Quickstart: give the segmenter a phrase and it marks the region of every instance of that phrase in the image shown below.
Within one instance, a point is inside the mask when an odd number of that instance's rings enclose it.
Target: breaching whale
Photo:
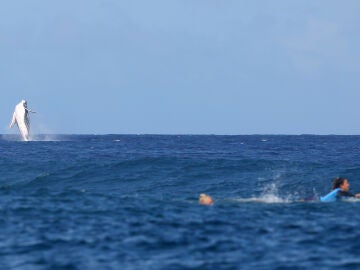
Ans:
[[[12,120],[10,124],[10,128],[12,128],[16,122],[18,127],[24,141],[29,141],[30,125],[29,115],[28,113],[30,112],[35,113],[35,112],[27,108],[27,101],[23,100],[15,106],[15,109],[13,115]]]

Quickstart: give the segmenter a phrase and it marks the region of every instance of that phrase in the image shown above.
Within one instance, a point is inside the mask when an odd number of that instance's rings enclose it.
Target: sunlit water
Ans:
[[[35,136],[31,142],[20,142],[17,137],[6,135],[0,141],[0,269],[360,269],[360,228],[360,203],[356,200],[322,204],[316,199],[328,192],[333,178],[340,175],[349,178],[352,190],[360,192],[360,136],[132,136],[118,135],[96,136]],[[199,206],[197,200],[200,193],[210,194],[215,202],[213,206]]]

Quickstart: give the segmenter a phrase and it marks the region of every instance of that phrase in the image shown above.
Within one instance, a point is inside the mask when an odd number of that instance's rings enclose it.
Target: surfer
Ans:
[[[27,107],[27,102],[23,99],[21,102],[16,105],[13,115],[12,120],[10,124],[10,128],[12,128],[16,122],[18,127],[24,141],[28,141],[29,140],[30,126],[29,112],[34,113],[36,113]]]
[[[343,199],[344,198],[360,198],[360,193],[354,194],[350,192],[349,193],[350,186],[349,182],[346,178],[340,177],[338,177],[333,180],[332,189],[332,191],[325,196],[324,197],[320,197],[321,202],[329,202]]]
[[[350,185],[347,179],[342,177],[338,177],[333,180],[332,190],[339,189],[336,196],[338,199],[342,197],[353,197],[360,198],[360,193],[356,194],[349,192],[350,186]]]
[[[200,193],[199,200],[199,204],[202,205],[211,205],[213,204],[213,200],[209,195],[202,193],[201,195]]]

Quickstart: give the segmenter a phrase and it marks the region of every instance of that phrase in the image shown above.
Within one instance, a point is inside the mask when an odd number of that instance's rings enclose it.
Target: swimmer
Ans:
[[[211,205],[213,204],[213,200],[210,196],[203,193],[201,195],[200,193],[199,200],[199,204],[202,205]]]
[[[343,197],[349,197],[360,198],[360,193],[354,194],[350,192],[349,191],[350,185],[347,179],[342,177],[338,177],[333,180],[332,190],[339,189],[339,190],[336,195],[337,200],[338,199],[340,199]]]
[[[332,191],[326,195],[322,197],[320,197],[320,201],[325,202],[331,202],[341,200],[345,198],[360,198],[360,193],[356,194],[349,192],[350,185],[347,179],[342,177],[338,177],[333,180]]]

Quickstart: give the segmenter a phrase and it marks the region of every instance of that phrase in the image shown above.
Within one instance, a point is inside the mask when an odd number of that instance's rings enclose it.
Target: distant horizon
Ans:
[[[209,134],[203,133],[205,134],[177,133],[122,133],[36,133],[29,136],[44,136],[48,135],[69,136],[78,136],[76,135],[84,136],[116,136],[120,135],[125,136],[360,136],[360,134],[305,134],[307,133],[301,134],[287,134],[283,133],[265,134],[267,133],[261,134],[262,133],[256,134],[213,134],[209,133]],[[11,133],[0,133],[0,136],[17,136],[21,137],[21,134]]]

